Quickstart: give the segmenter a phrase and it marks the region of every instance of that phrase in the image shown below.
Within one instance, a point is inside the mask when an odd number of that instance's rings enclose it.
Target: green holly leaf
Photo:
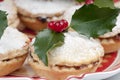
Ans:
[[[36,53],[41,60],[42,60],[45,65],[48,65],[48,60],[47,55],[48,51],[54,48],[62,45],[64,41],[64,34],[63,33],[59,33],[52,31],[48,29],[46,29],[40,32],[39,33],[36,37],[35,44],[34,42],[35,55]]]
[[[78,2],[85,2],[85,0],[75,0]]]
[[[108,7],[112,9],[114,9],[115,8],[114,3],[114,1],[112,0],[94,0],[94,5],[95,5],[101,8],[104,7]]]
[[[102,8],[100,8],[95,5],[91,4],[92,5],[85,5],[81,8],[78,10],[76,10],[76,11],[72,17],[71,27],[79,33],[85,35],[89,37],[93,37],[95,38],[99,36],[104,34],[105,33],[110,32],[115,25],[116,21],[116,17],[118,16],[120,10],[118,9]]]
[[[0,39],[5,29],[8,25],[7,24],[7,15],[5,11],[1,11],[0,9]]]

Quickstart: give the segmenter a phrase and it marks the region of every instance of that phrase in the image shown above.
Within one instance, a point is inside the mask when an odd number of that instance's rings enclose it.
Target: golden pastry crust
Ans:
[[[14,28],[19,28],[20,21],[18,17],[14,20],[14,21],[9,24],[8,25]]]
[[[5,0],[6,5],[3,5],[7,8],[9,8],[8,12],[7,10],[8,14],[7,18],[8,20],[8,25],[10,25],[14,23],[15,22],[16,24],[16,19],[18,19],[17,13],[17,9],[14,3],[12,2],[14,1],[9,0]],[[16,27],[18,26],[14,26],[12,27]],[[10,11],[11,10],[13,11]]]
[[[20,19],[24,25],[27,25],[25,26],[32,30],[37,31],[43,30],[43,29],[47,27],[47,22],[43,22],[38,20],[35,18],[31,18],[23,16],[19,16]]]
[[[87,67],[79,70],[69,69],[71,70],[62,69],[64,70],[59,70],[55,68],[51,68],[46,66],[40,61],[39,62],[32,60],[34,59],[30,57],[29,59],[29,63],[30,65],[37,74],[38,76],[43,77],[44,77],[49,80],[65,80],[68,76],[73,75],[79,75],[85,73],[91,72],[95,72],[98,67],[98,66],[100,63],[100,62],[96,65],[91,67]]]
[[[7,53],[5,54],[0,54],[0,76],[2,76],[7,75],[16,70],[20,68],[24,62],[28,54],[28,46],[29,48],[28,44],[29,45],[27,42],[26,46],[25,46],[19,50],[15,50]]]
[[[27,54],[23,54],[25,55],[18,56],[14,58],[10,59],[2,60],[0,60],[0,76],[2,76],[7,75],[16,70],[20,68],[24,62],[27,56]]]
[[[100,41],[104,49],[105,53],[111,53],[116,51],[120,49],[120,39],[116,39],[115,37],[110,37],[112,38],[105,38],[107,39],[104,38],[101,40]]]

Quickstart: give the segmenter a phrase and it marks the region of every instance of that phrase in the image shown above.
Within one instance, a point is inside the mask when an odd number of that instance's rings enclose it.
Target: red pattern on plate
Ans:
[[[104,70],[110,66],[114,61],[117,56],[117,52],[112,52],[114,53],[110,53],[104,56],[103,60],[101,64],[97,70],[96,72],[100,72]]]
[[[74,78],[80,80],[82,80],[86,74],[83,74],[79,76],[72,76],[67,78],[66,80],[70,80]]]

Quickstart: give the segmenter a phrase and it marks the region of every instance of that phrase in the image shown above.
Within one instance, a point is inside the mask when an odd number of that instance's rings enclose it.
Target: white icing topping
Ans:
[[[69,25],[70,25],[72,17],[72,16],[75,12],[75,11],[83,6],[84,5],[78,5],[74,6],[65,11],[64,15],[62,16],[63,18],[64,19],[68,21]]]
[[[61,46],[56,48],[49,52],[49,63],[52,64],[58,64],[63,62],[63,63],[67,61],[69,63],[79,63],[85,61],[83,62],[88,62],[92,60],[93,59],[97,59],[95,58],[99,59],[101,55],[102,56],[104,55],[104,51],[101,45],[100,44],[100,43],[93,39],[89,39],[84,36],[77,34],[79,33],[73,32],[69,32],[64,34],[65,36],[65,43]]]
[[[2,36],[0,40],[0,54],[4,54],[8,52],[9,51],[20,49],[27,44],[24,43],[28,40],[28,37],[23,34],[16,29],[11,27],[7,27]]]
[[[47,0],[49,1],[43,0],[23,0],[25,1],[21,0],[15,0],[16,5],[23,9],[24,9],[29,12],[33,14],[53,14],[60,13],[64,11],[74,5],[75,5],[75,2],[72,0],[53,0],[51,1]]]

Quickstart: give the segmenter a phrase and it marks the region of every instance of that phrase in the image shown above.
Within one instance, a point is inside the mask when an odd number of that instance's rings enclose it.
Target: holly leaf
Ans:
[[[59,33],[52,31],[48,29],[46,29],[40,32],[39,33],[36,37],[35,44],[34,42],[33,46],[34,44],[35,54],[37,54],[40,59],[42,60],[45,65],[48,65],[48,60],[47,55],[48,51],[54,48],[62,45],[64,41],[64,34],[63,33]]]
[[[85,2],[85,0],[75,0],[78,2]]]
[[[0,9],[0,39],[5,29],[8,25],[7,24],[7,15],[5,11],[1,11]]]
[[[108,7],[112,9],[114,9],[115,8],[114,3],[114,1],[112,0],[94,0],[94,5],[95,5],[101,8],[104,7]]]
[[[104,34],[105,33],[112,31],[112,29],[115,25],[116,21],[116,17],[118,16],[120,9],[116,9],[104,8],[100,8],[95,5],[91,4],[92,5],[85,5],[81,8],[77,10],[76,11],[72,17],[72,20],[70,26],[71,24],[71,27],[79,33],[85,35],[89,37],[93,37],[95,38],[99,36]]]

